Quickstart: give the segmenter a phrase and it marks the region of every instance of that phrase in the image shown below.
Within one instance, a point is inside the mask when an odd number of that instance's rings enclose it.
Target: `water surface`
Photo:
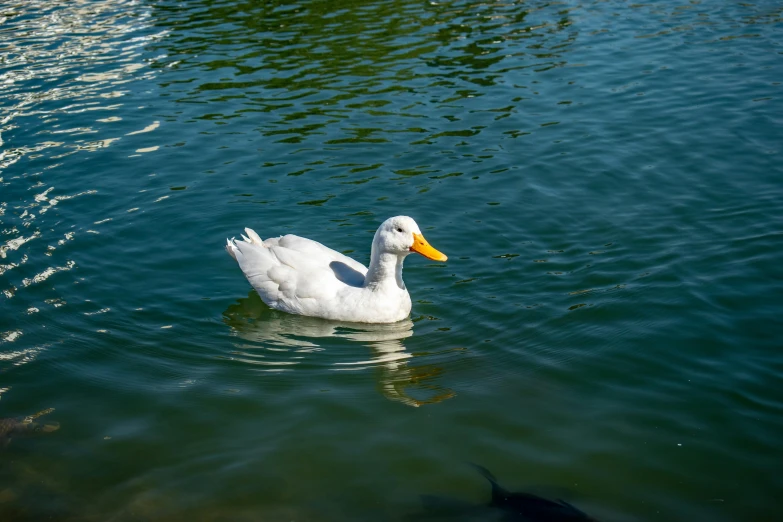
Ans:
[[[478,506],[489,500],[489,486],[465,461],[488,466],[510,490],[549,487],[601,521],[777,521],[783,427],[782,284],[783,227],[781,62],[783,22],[779,3],[653,2],[392,2],[114,1],[57,3],[32,1],[0,7],[0,417],[23,417],[49,408],[59,431],[11,441],[0,455],[0,517],[4,520],[435,520],[419,497],[424,493]],[[450,256],[446,264],[409,256],[404,275],[414,301],[410,320],[394,325],[357,325],[297,317],[272,311],[261,302],[221,245],[248,225],[264,237],[292,233],[314,238],[367,264],[372,234],[385,217],[413,215],[434,247]],[[496,513],[480,510],[474,519],[489,520]]]

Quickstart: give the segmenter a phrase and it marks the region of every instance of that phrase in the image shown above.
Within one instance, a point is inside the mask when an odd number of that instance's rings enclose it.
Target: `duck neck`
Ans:
[[[387,252],[381,252],[373,245],[371,256],[371,262],[366,275],[364,286],[373,289],[378,289],[393,285],[404,291],[405,287],[402,277],[402,269],[404,260],[406,256]]]

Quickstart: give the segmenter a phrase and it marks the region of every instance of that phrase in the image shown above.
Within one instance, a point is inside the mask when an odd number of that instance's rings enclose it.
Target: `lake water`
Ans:
[[[0,452],[0,520],[187,521],[492,520],[489,485],[468,462],[487,466],[506,488],[564,498],[601,521],[781,521],[783,434],[783,92],[783,9],[779,2],[583,2],[361,1],[27,1],[0,5],[0,417],[22,417],[53,408],[41,421],[59,422],[59,431],[13,440]],[[263,237],[292,233],[312,237],[367,264],[373,232],[386,217],[413,215],[432,244],[450,257],[446,264],[410,256],[403,275],[414,300],[410,321],[382,326],[331,323],[272,311],[256,295],[222,245],[250,226]],[[433,508],[420,495],[440,497]]]

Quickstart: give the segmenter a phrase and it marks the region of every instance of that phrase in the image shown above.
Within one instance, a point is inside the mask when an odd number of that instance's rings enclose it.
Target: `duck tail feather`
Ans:
[[[263,241],[257,233],[253,230],[249,228],[245,228],[244,230],[247,235],[249,239],[245,239],[247,242],[261,246],[263,245]]]
[[[231,238],[226,240],[226,244],[225,248],[228,254],[236,261],[237,261],[236,251],[236,247],[234,243],[234,238]]]

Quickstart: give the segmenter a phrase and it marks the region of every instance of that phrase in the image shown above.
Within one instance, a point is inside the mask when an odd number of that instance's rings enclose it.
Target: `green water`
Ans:
[[[59,431],[13,440],[0,452],[0,520],[181,521],[495,520],[488,484],[467,462],[484,464],[509,489],[563,497],[601,521],[779,521],[783,446],[783,193],[781,151],[783,144],[783,10],[778,2],[555,2],[397,1],[281,3],[195,0],[60,2],[33,0],[0,5],[0,417],[23,417],[46,409]],[[222,245],[249,225],[263,237],[292,233],[314,238],[367,264],[372,234],[385,217],[413,215],[432,244],[450,257],[446,265],[411,255],[403,272],[414,303],[410,321],[383,326],[341,324],[272,312],[252,290]],[[453,514],[425,505],[420,495],[438,495]]]

